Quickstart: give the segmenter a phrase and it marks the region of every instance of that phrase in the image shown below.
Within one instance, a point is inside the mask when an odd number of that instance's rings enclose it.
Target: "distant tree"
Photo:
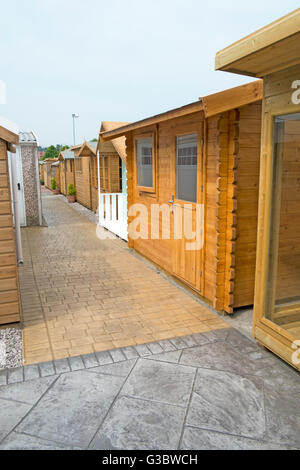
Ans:
[[[95,138],[90,141],[92,142],[98,142],[98,140],[99,139]]]
[[[63,150],[69,149],[69,146],[67,145],[65,145],[61,147],[60,151],[65,151]]]
[[[55,147],[52,145],[48,147],[43,158],[43,160],[49,158],[53,159],[58,157],[59,153],[59,152],[56,147]]]

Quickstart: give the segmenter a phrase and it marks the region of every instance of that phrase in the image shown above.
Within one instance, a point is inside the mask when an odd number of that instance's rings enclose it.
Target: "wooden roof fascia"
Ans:
[[[4,127],[0,126],[0,139],[4,140],[5,141],[9,144],[19,145],[19,136],[13,132],[8,129]]]

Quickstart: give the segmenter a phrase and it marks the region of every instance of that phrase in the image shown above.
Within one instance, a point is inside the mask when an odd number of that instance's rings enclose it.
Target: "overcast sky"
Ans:
[[[0,79],[6,83],[7,93],[6,105],[0,103],[0,114],[17,123],[22,130],[34,130],[37,134],[41,145],[61,144],[72,144],[72,112],[80,113],[80,118],[76,121],[77,143],[97,136],[101,120],[134,121],[195,101],[201,96],[248,82],[249,78],[222,72],[214,72],[215,53],[235,41],[299,7],[299,0],[254,0],[250,1],[190,0],[1,0],[0,57]]]

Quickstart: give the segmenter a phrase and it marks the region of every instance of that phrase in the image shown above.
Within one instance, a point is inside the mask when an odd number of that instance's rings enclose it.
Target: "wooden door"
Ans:
[[[203,122],[200,122],[196,130],[183,135],[176,136],[175,141],[175,173],[173,193],[169,202],[172,206],[174,234],[173,249],[173,273],[177,276],[202,293],[201,281],[202,271],[202,251],[204,227],[203,226],[203,184],[202,171],[203,157],[202,153],[203,145]]]

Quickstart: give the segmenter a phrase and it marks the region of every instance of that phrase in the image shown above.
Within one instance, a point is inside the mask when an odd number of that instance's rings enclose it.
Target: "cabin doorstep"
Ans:
[[[8,164],[8,151],[15,154],[16,150],[15,146],[19,144],[19,137],[17,133],[13,132],[0,124],[0,193],[1,197],[0,208],[0,233],[1,239],[0,243],[1,247],[0,260],[0,325],[12,323],[20,322],[21,318],[21,312],[18,277],[17,267],[16,246],[13,223],[9,177]]]
[[[259,170],[261,119],[262,81],[256,82],[202,98],[192,104],[116,129],[101,132],[101,140],[105,142],[125,136],[126,145],[129,222],[129,246],[187,285],[219,311],[232,313],[234,308],[253,304],[254,293]],[[195,232],[198,207],[202,208],[204,219],[202,236],[203,246],[191,250],[187,249],[188,238],[177,239],[174,229],[185,204],[189,208],[192,228]],[[152,206],[164,204],[170,206],[170,237],[164,237],[162,224],[152,218]],[[130,232],[131,222],[137,217],[133,209],[137,203],[142,206],[147,212],[148,224],[138,236]]]
[[[261,144],[260,185],[256,277],[253,328],[253,335],[258,341],[295,367],[300,371],[300,216],[300,37],[300,8],[221,51],[216,55],[216,69],[256,77],[263,79],[263,114]]]

